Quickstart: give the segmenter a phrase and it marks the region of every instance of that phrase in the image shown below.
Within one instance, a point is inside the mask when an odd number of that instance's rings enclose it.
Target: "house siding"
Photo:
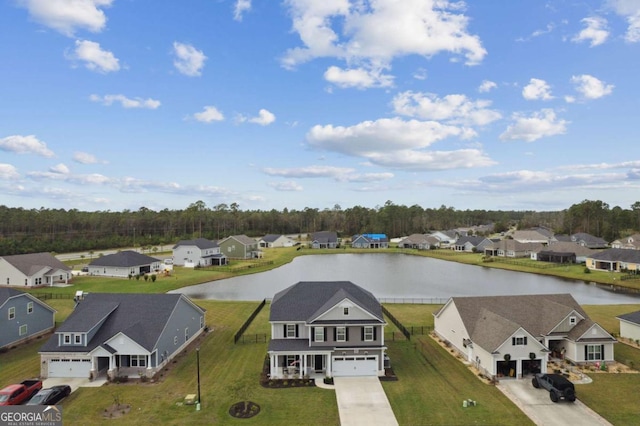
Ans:
[[[8,299],[0,309],[0,348],[11,346],[41,335],[51,332],[54,328],[55,324],[55,313],[51,310],[46,308],[26,294],[13,297]],[[8,320],[9,309],[15,307],[15,318]],[[21,336],[19,328],[23,325],[27,325],[27,333]],[[26,308],[31,301],[33,304],[33,312],[29,314]]]
[[[202,333],[206,324],[205,313],[196,308],[182,297],[177,304],[164,329],[154,348],[157,354],[157,364],[161,366],[174,356],[180,350],[196,337]],[[189,328],[189,339],[185,341],[185,328]],[[174,337],[178,339],[177,344],[174,344]],[[202,328],[201,325],[201,316],[202,318]]]
[[[640,325],[631,323],[624,321],[620,321],[620,336],[624,338],[636,340],[640,340]]]

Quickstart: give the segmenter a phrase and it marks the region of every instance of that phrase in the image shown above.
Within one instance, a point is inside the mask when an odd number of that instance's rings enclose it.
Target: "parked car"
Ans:
[[[50,388],[46,388],[39,391],[32,397],[26,405],[55,405],[63,399],[67,397],[71,392],[71,387],[68,385],[58,385]]]
[[[26,380],[18,384],[14,384],[7,386],[0,391],[0,406],[19,405],[26,402],[43,387],[42,381],[35,379]]]
[[[557,402],[561,399],[564,399],[569,402],[574,402],[576,399],[575,389],[574,384],[565,377],[559,374],[553,374],[537,373],[532,380],[533,387],[537,388],[541,387],[549,391],[551,401]]]
[[[81,272],[86,273],[90,272],[89,271],[89,267],[88,266],[84,266],[83,268],[82,266]]]

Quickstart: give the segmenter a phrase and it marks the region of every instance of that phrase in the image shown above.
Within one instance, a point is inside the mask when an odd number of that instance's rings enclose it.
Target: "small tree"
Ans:
[[[244,402],[244,413],[248,412],[250,400],[254,393],[255,389],[255,385],[253,379],[249,376],[244,376],[229,386],[228,389],[229,394],[235,399]]]

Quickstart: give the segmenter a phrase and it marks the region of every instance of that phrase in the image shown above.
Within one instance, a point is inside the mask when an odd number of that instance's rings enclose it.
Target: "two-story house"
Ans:
[[[216,242],[203,238],[198,238],[191,240],[181,240],[173,246],[173,264],[179,266],[193,267],[200,266],[204,267],[209,266],[219,266],[227,264],[227,259],[225,255],[220,252],[220,248]]]
[[[55,324],[55,310],[46,304],[30,294],[11,288],[5,287],[0,289],[0,348],[6,348],[45,334],[53,331]]]
[[[233,235],[235,236],[230,236],[224,239],[219,242],[220,252],[229,258],[234,259],[249,259],[262,257],[262,253],[258,247],[258,241],[245,235]]]
[[[384,339],[384,328],[386,324],[383,317],[381,305],[372,293],[348,281],[336,281],[332,282],[300,282],[279,292],[274,296],[270,310],[271,338],[269,344],[270,378],[282,378],[292,375],[308,375],[319,374],[330,377],[349,376],[384,376],[384,358],[386,349]]]

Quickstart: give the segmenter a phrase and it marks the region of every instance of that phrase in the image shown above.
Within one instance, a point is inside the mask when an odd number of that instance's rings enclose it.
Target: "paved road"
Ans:
[[[334,382],[341,426],[397,426],[398,424],[382,386],[377,377],[335,377]]]
[[[499,383],[497,387],[508,397],[535,423],[542,426],[555,426],[578,425],[582,426],[595,425],[612,425],[588,407],[582,403],[578,399],[574,403],[570,403],[563,400],[557,403],[553,403],[549,397],[549,392],[543,389],[535,389],[531,384],[531,379],[508,380],[504,380]],[[579,386],[577,387],[576,392],[579,399]]]

